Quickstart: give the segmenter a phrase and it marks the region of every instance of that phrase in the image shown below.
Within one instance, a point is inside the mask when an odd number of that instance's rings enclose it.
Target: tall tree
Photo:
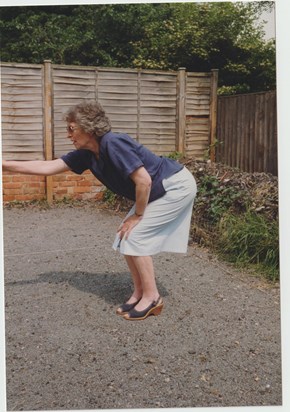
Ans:
[[[275,46],[274,41],[268,42],[264,41],[262,25],[255,24],[264,7],[269,7],[269,2],[263,2],[259,5],[255,3],[226,3],[189,3],[167,4],[170,11],[167,18],[151,21],[146,26],[141,40],[134,43],[135,49],[133,64],[139,67],[176,69],[180,65],[191,71],[206,71],[217,67],[220,71],[220,85],[226,86],[221,90],[225,92],[242,92],[275,88]]]

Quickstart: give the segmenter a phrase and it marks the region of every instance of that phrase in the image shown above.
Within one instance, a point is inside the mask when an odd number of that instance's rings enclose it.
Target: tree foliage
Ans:
[[[262,26],[256,23],[262,11],[273,8],[273,2],[263,2],[159,3],[123,4],[20,7],[2,7],[0,20],[2,61],[33,63],[41,63],[48,58],[54,63],[63,64],[142,68],[171,70],[175,70],[179,67],[184,67],[189,71],[208,71],[214,68],[219,70],[220,93],[231,93],[267,90],[275,88],[275,41],[264,41]]]

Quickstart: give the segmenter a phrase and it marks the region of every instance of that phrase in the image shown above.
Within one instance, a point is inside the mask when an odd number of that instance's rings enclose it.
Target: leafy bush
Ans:
[[[248,200],[246,192],[231,185],[227,185],[227,182],[221,182],[217,177],[210,175],[204,175],[199,178],[198,187],[199,190],[195,206],[196,209],[203,208],[203,218],[207,218],[209,222],[216,224],[226,211],[230,209],[242,211],[246,209]]]

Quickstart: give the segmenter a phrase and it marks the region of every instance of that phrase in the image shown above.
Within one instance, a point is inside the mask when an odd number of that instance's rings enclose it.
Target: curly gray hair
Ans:
[[[111,124],[109,119],[106,115],[104,110],[98,102],[94,101],[84,101],[69,109],[65,114],[64,119],[67,123],[74,122],[78,124],[78,126],[86,132],[96,136],[96,137],[100,137],[107,133],[107,132],[111,130]]]

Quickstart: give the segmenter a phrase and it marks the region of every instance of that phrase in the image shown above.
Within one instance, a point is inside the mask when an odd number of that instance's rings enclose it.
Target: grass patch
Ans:
[[[270,221],[263,216],[248,210],[244,214],[236,215],[229,213],[224,215],[217,226],[218,235],[216,238],[216,246],[220,256],[229,261],[242,266],[254,266],[258,271],[263,273],[270,281],[277,281],[279,278],[279,233],[278,222],[274,220]]]

